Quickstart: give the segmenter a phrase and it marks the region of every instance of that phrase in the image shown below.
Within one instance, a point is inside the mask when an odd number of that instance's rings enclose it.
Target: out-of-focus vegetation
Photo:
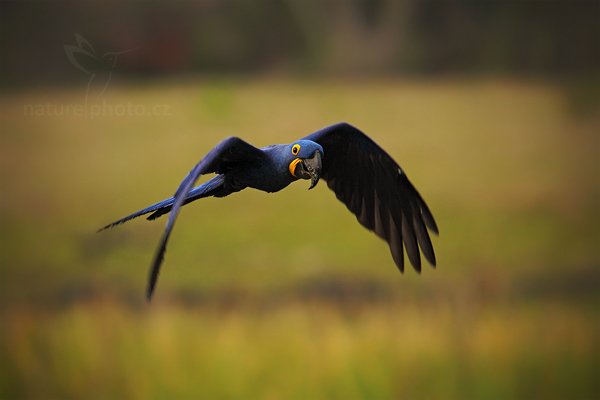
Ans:
[[[11,350],[1,364],[3,397],[12,398],[20,394],[33,398],[324,398],[481,398],[517,398],[530,399],[593,398],[598,389],[596,375],[598,364],[595,325],[590,319],[590,311],[555,302],[524,305],[455,304],[442,302],[409,304],[380,302],[346,313],[325,302],[293,302],[263,310],[243,307],[228,310],[204,308],[191,309],[161,304],[143,311],[124,308],[120,303],[97,301],[73,306],[59,312],[20,309],[3,317],[2,343]]]
[[[178,74],[212,74],[235,73],[245,75],[259,73],[296,74],[302,76],[372,76],[406,74],[419,76],[509,74],[532,78],[580,78],[584,75],[598,75],[600,62],[597,0],[491,1],[456,0],[452,1],[426,0],[323,0],[315,2],[300,0],[255,1],[241,0],[213,1],[209,0],[168,2],[140,1],[112,2],[90,0],[83,2],[63,1],[59,8],[52,2],[1,2],[2,33],[0,47],[2,54],[10,54],[0,65],[0,86],[17,86],[39,84],[54,85],[66,82],[80,83],[80,78],[64,55],[63,45],[76,45],[75,32],[88,39],[100,59],[107,52],[136,49],[118,57],[119,75],[137,79]]]
[[[135,86],[111,85],[102,98],[93,98],[84,115],[67,106],[82,105],[86,93],[74,89],[31,90],[0,97],[0,185],[0,275],[0,397],[5,398],[452,398],[592,398],[598,396],[598,327],[599,235],[598,112],[576,117],[558,86],[509,80],[411,81],[400,80],[318,81],[240,79],[236,80],[194,80]],[[248,191],[223,199],[207,199],[185,207],[175,229],[154,302],[146,305],[143,299],[147,268],[165,221],[136,221],[97,235],[95,229],[122,215],[170,195],[193,164],[224,136],[238,135],[257,145],[290,141],[342,119],[366,131],[400,162],[433,210],[442,234],[433,240],[439,258],[437,270],[397,272],[386,245],[364,229],[323,184],[309,193],[302,181],[275,195]],[[131,105],[136,112],[120,112]]]

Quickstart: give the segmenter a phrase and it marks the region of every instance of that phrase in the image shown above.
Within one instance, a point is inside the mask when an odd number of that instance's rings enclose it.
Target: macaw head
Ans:
[[[308,189],[312,189],[319,182],[322,166],[322,157],[324,153],[322,146],[315,142],[308,140],[300,140],[290,144],[288,147],[289,155],[292,160],[289,164],[289,170],[292,176],[300,179],[311,180],[311,185]]]

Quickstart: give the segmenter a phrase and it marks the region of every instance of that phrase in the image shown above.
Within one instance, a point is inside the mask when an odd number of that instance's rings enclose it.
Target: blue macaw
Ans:
[[[433,216],[425,202],[397,163],[369,137],[348,123],[339,123],[319,130],[300,140],[287,144],[272,145],[259,149],[236,137],[230,137],[222,141],[199,162],[182,181],[173,197],[164,200],[104,226],[102,230],[118,225],[137,217],[151,213],[146,219],[152,220],[171,212],[151,265],[146,296],[149,301],[154,291],[168,241],[181,206],[204,197],[223,197],[250,187],[267,192],[277,192],[298,179],[311,180],[310,189],[314,188],[320,178],[324,179],[328,186],[356,217],[359,223],[375,233],[389,244],[393,259],[400,271],[404,270],[403,243],[409,259],[415,270],[421,272],[421,262],[419,248],[432,266],[436,265],[435,255],[428,231],[438,234],[438,229]],[[215,177],[197,187],[193,187],[199,176],[215,172]]]

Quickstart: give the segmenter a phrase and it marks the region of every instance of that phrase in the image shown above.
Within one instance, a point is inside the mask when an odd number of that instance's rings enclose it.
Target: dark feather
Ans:
[[[98,232],[105,230],[124,223],[140,216],[150,213],[153,213],[146,219],[152,220],[170,211],[174,202],[174,198],[172,196],[171,198],[161,201],[152,205],[104,226],[97,231]],[[183,204],[186,204],[195,200],[213,195],[220,190],[223,190],[224,175],[218,175],[212,179],[201,185],[200,185],[189,192]]]
[[[396,223],[393,218],[390,218],[390,234],[391,232],[390,241],[390,247],[393,258],[397,266],[401,272],[404,272],[404,259],[402,243],[402,237]]]
[[[414,269],[420,272],[421,266],[419,247],[428,261],[434,266],[436,261],[434,252],[427,229],[436,234],[438,233],[437,225],[427,205],[395,161],[377,144],[358,129],[346,123],[341,123],[327,127],[304,138],[319,143],[324,150],[322,177],[339,200],[345,204],[363,226],[373,231],[380,237],[388,242],[394,261],[402,272],[404,265],[403,245]]]
[[[179,211],[195,182],[201,175],[211,173],[217,173],[221,174],[228,171],[235,165],[242,163],[254,163],[258,162],[264,158],[264,153],[260,150],[240,139],[235,137],[230,137],[219,144],[204,157],[190,172],[183,180],[173,196],[173,203],[166,226],[165,231],[160,241],[150,269],[147,293],[147,300],[151,299],[159,274],[161,265],[166,251],[166,246],[178,215]]]

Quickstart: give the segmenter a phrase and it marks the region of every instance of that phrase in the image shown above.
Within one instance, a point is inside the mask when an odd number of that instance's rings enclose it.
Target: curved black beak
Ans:
[[[316,186],[320,178],[322,166],[322,159],[321,152],[317,150],[314,154],[312,158],[302,160],[304,165],[310,175],[311,183],[309,190]]]
[[[300,162],[296,162],[293,175],[299,178],[308,180],[309,178],[311,181],[311,185],[309,188],[309,190],[315,187],[319,181],[322,167],[322,157],[321,152],[317,150],[311,158],[300,159]]]

